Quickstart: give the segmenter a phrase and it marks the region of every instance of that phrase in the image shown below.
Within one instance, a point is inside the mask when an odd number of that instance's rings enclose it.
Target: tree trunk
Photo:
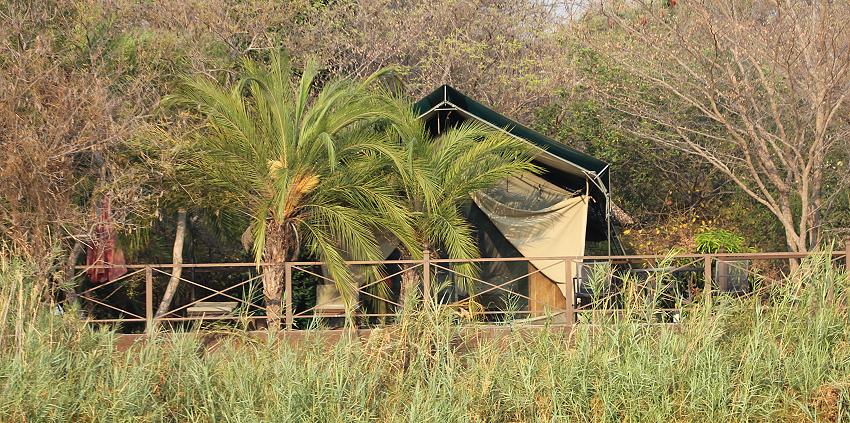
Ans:
[[[74,281],[76,273],[74,267],[79,259],[84,250],[84,246],[82,242],[76,241],[69,254],[66,262],[65,273],[65,279],[64,284],[61,288],[65,295],[65,301],[68,306],[77,304],[78,298]]]
[[[282,288],[281,280],[283,275],[283,265],[287,258],[287,238],[283,226],[273,222],[269,222],[263,256],[264,260],[270,264],[263,268],[263,275],[262,277],[268,325],[270,330],[275,330],[279,329],[281,320],[281,310]]]
[[[182,271],[184,242],[186,229],[187,217],[187,213],[185,208],[179,208],[177,215],[176,229],[172,253],[172,261],[173,265],[171,275],[169,281],[158,308],[155,316],[160,317],[168,313],[180,282]]]
[[[401,304],[402,309],[406,309],[410,306],[408,303],[408,299],[413,299],[416,291],[421,281],[421,270],[419,270],[413,265],[405,264],[406,270],[401,275],[401,282],[399,304]],[[402,260],[408,260],[413,259],[409,253],[403,253],[401,257]]]

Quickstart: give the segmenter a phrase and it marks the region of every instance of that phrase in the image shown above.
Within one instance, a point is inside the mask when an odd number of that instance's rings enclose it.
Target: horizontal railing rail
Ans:
[[[850,269],[850,254],[846,251],[804,254],[783,252],[599,256],[533,257],[455,259],[435,258],[426,250],[420,260],[363,260],[346,262],[354,285],[342,290],[334,290],[338,282],[322,271],[324,263],[315,261],[296,261],[277,263],[192,263],[176,265],[170,263],[122,265],[129,271],[120,277],[103,283],[94,283],[83,277],[88,270],[112,268],[108,265],[76,266],[79,292],[62,302],[74,302],[86,321],[93,324],[118,324],[121,331],[148,332],[155,328],[186,324],[242,325],[246,330],[272,325],[294,330],[321,325],[352,325],[364,327],[392,324],[412,301],[436,304],[452,309],[460,319],[481,324],[538,324],[575,325],[643,306],[657,313],[660,322],[676,323],[684,307],[701,297],[709,299],[718,292],[733,295],[751,295],[782,279],[790,269],[792,260],[800,260],[815,254],[829,254],[832,264]],[[283,270],[280,298],[264,298],[263,272],[270,268]],[[167,311],[158,315],[155,307],[178,268],[181,291]],[[280,303],[279,316],[270,311],[268,304]]]
[[[624,260],[629,261],[640,260],[661,259],[670,257],[683,258],[698,258],[709,257],[713,259],[731,259],[736,258],[745,259],[749,258],[758,259],[801,259],[817,254],[829,254],[834,257],[843,258],[846,252],[838,250],[826,253],[821,252],[813,253],[766,252],[758,253],[721,253],[699,254],[685,253],[681,254],[635,255],[603,255],[569,256],[514,257],[494,258],[478,258],[460,259],[434,258],[430,259],[430,263],[498,262],[503,262],[537,260],[562,260],[566,259],[588,261],[613,260],[611,261]],[[258,262],[186,263],[180,265],[181,268],[259,268],[272,265],[279,266],[286,264],[298,266],[312,266],[325,264],[318,261],[290,261],[288,262]],[[398,264],[421,264],[424,260],[408,259],[400,259],[396,260],[354,260],[344,262],[349,265],[381,265],[389,263]],[[150,264],[124,264],[120,266],[128,269],[161,268],[171,268],[175,266],[171,263],[154,263]],[[104,269],[115,267],[108,265],[77,265],[73,268],[77,270]]]

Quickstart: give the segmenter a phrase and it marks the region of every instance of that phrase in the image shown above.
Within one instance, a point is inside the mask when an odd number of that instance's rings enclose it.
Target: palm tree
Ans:
[[[448,129],[435,139],[430,136],[422,121],[414,113],[411,105],[402,99],[385,97],[394,104],[390,108],[397,111],[388,135],[403,149],[405,177],[399,179],[407,208],[412,211],[415,248],[445,255],[455,259],[477,258],[479,252],[470,227],[462,213],[462,206],[470,201],[472,192],[484,189],[521,172],[538,172],[539,168],[532,163],[532,147],[505,132],[493,129],[475,121],[467,121],[454,128]],[[475,276],[477,268],[469,263],[457,265],[456,269],[460,275]],[[418,282],[415,272],[407,272],[402,275],[404,291]],[[458,281],[468,284],[464,288],[470,293],[473,287],[469,279],[462,277]],[[419,251],[403,251],[404,258],[416,257]]]
[[[185,183],[205,192],[207,199],[243,211],[250,219],[250,232],[256,261],[275,264],[263,268],[263,286],[269,320],[274,328],[279,324],[282,292],[280,264],[299,256],[302,249],[327,263],[329,272],[347,299],[353,296],[353,280],[344,263],[344,257],[379,259],[379,251],[372,233],[378,228],[390,231],[404,241],[411,238],[409,215],[392,187],[385,182],[386,176],[401,163],[398,150],[374,127],[393,114],[373,83],[387,71],[382,71],[361,82],[342,79],[329,82],[314,94],[318,69],[315,62],[309,61],[298,79],[294,76],[288,57],[273,53],[268,67],[249,60],[244,61],[244,77],[228,87],[207,78],[186,79],[182,92],[170,101],[197,113],[204,123],[188,143],[184,173],[190,177]]]

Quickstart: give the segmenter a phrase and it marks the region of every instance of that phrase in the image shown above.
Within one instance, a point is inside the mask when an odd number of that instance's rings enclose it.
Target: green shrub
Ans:
[[[697,252],[701,254],[709,254],[721,252],[730,253],[740,253],[745,251],[745,243],[743,237],[730,231],[722,229],[707,229],[694,236]]]

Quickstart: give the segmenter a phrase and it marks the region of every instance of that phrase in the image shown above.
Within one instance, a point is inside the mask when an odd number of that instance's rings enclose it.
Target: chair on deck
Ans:
[[[609,279],[605,286],[600,290],[603,292],[594,292],[593,287],[593,276],[599,266],[607,266],[607,263],[584,262],[579,265],[578,276],[573,278],[574,290],[574,306],[576,310],[586,309],[590,308],[594,301],[604,298],[614,292],[611,285],[613,281]]]

